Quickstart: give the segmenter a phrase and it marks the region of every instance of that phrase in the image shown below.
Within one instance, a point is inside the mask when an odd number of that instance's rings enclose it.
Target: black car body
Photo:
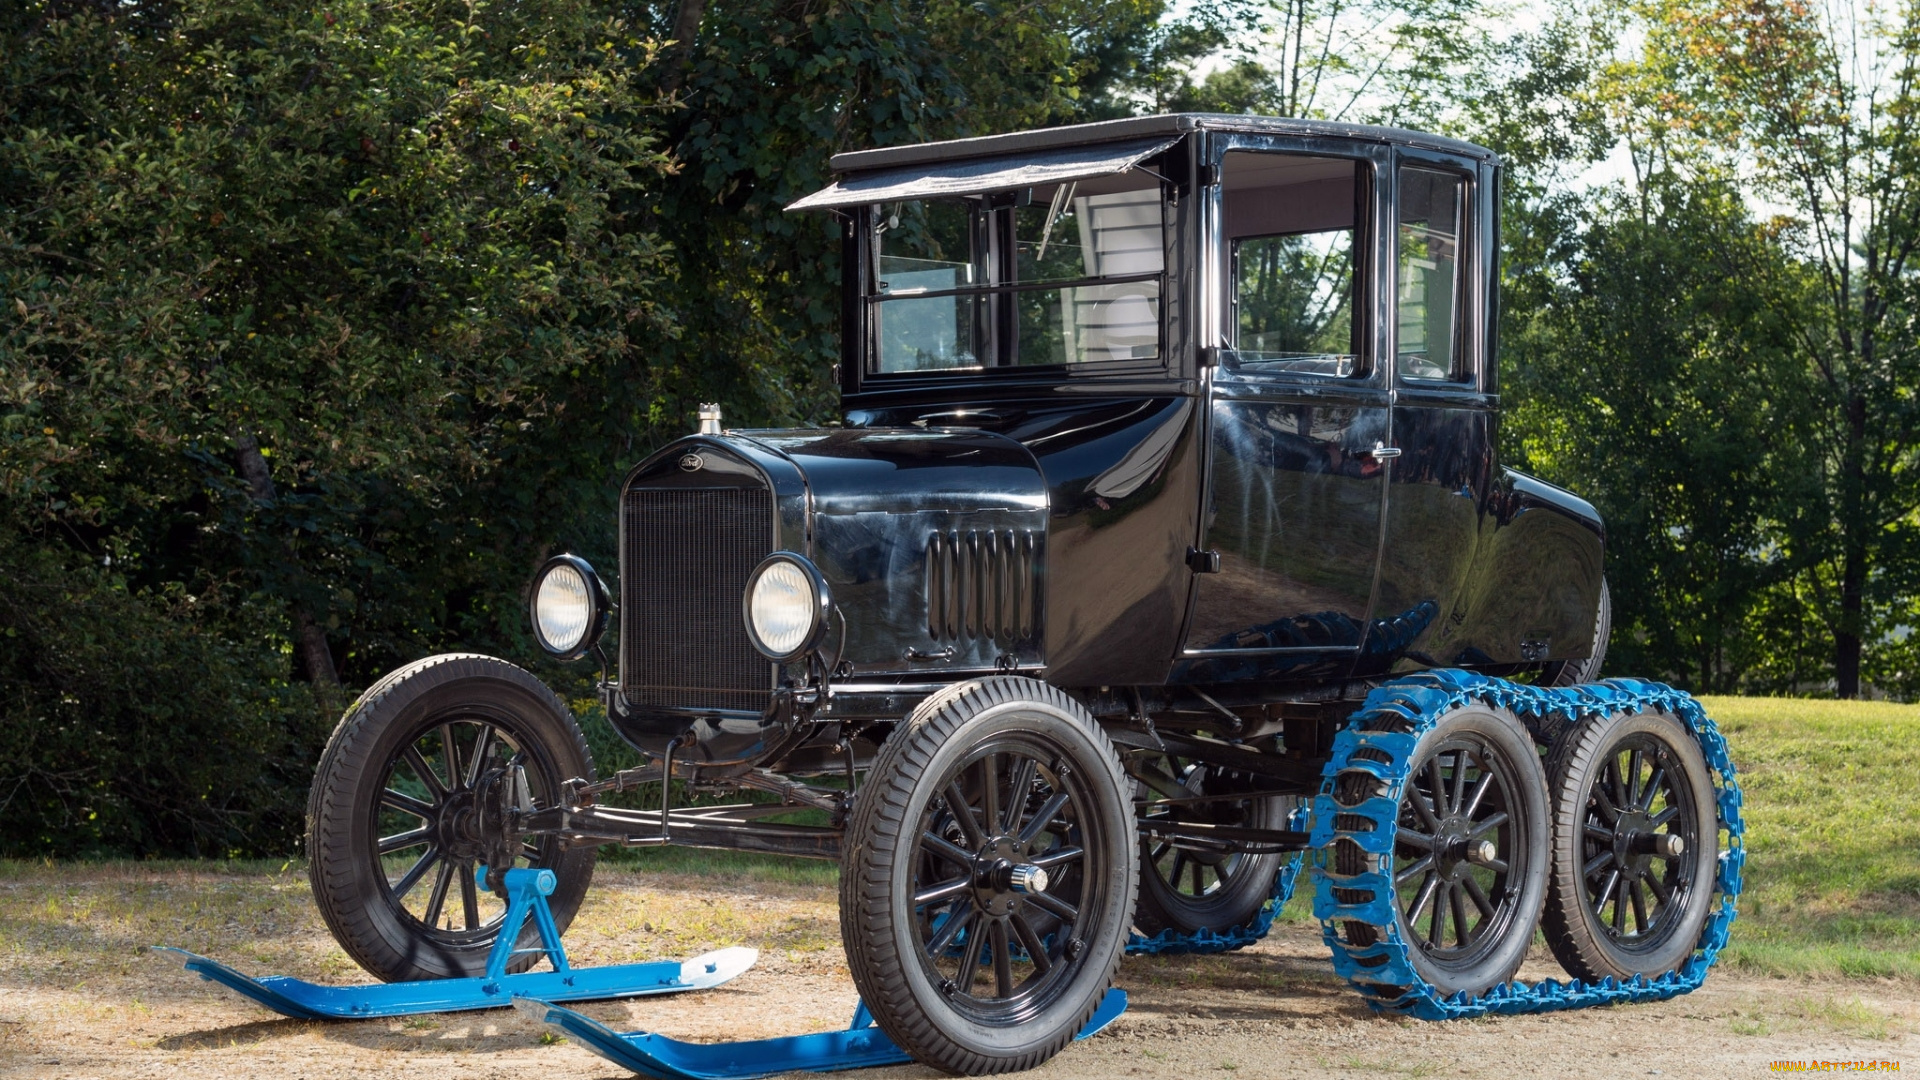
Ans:
[[[1377,679],[1436,665],[1511,674],[1590,656],[1602,590],[1603,524],[1582,498],[1496,463],[1497,159],[1481,147],[1401,130],[1239,116],[1174,115],[838,155],[836,185],[795,206],[835,213],[843,232],[843,419],[820,429],[710,432],[672,443],[631,470],[622,493],[618,675],[603,692],[621,734],[655,754],[677,739],[676,754],[716,779],[761,765],[805,771],[849,724],[897,719],[937,686],[1012,671],[1068,689],[1104,718],[1243,715],[1243,733],[1281,731],[1283,706],[1350,700]],[[818,664],[774,664],[755,651],[742,624],[742,594],[756,565],[778,549],[801,554],[820,568],[837,609]],[[1259,262],[1311,271],[1322,309],[1345,304],[1345,319],[1269,330],[1312,306],[1280,299],[1259,312]],[[937,206],[953,221],[943,259],[925,258]]]

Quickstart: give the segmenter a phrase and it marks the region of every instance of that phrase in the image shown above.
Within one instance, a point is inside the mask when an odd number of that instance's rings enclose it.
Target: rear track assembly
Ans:
[[[1549,1011],[1612,1003],[1663,1000],[1698,988],[1724,945],[1735,914],[1744,857],[1741,794],[1724,737],[1692,697],[1663,684],[1623,679],[1559,689],[1526,686],[1463,671],[1436,669],[1375,688],[1335,742],[1313,813],[1316,893],[1315,910],[1338,972],[1357,988],[1374,1008],[1430,1020]],[[1652,978],[1637,976],[1629,980],[1505,982],[1477,995],[1444,996],[1416,972],[1396,919],[1394,886],[1388,874],[1376,870],[1346,876],[1333,871],[1331,853],[1337,843],[1348,842],[1373,855],[1388,856],[1393,852],[1399,802],[1418,738],[1445,713],[1474,703],[1510,710],[1536,731],[1549,731],[1599,716],[1638,711],[1665,712],[1679,719],[1694,736],[1716,777],[1717,829],[1728,834],[1728,849],[1719,855],[1715,887],[1722,899],[1710,914],[1691,955],[1679,968]],[[1350,807],[1334,797],[1336,777],[1358,769],[1385,784],[1386,794]],[[1347,943],[1339,928],[1347,922],[1371,926],[1374,943],[1362,947]],[[1369,730],[1372,720],[1398,717],[1407,731]]]

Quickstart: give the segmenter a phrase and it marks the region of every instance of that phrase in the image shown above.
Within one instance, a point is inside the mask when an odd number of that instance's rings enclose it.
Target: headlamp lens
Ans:
[[[589,631],[594,613],[594,604],[586,578],[574,567],[565,563],[555,563],[538,584],[534,607],[536,630],[543,646],[556,655],[572,653],[580,647]]]
[[[764,567],[753,582],[749,603],[751,629],[762,651],[773,658],[787,657],[798,652],[812,636],[819,603],[810,576],[791,561],[775,561]]]

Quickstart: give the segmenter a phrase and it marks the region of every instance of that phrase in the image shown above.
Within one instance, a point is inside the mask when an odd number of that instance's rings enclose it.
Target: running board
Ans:
[[[874,1024],[863,1002],[856,1009],[851,1027],[846,1030],[762,1040],[705,1044],[679,1041],[660,1034],[640,1031],[620,1033],[578,1012],[529,997],[517,997],[512,1004],[523,1014],[553,1026],[594,1053],[637,1074],[659,1080],[749,1080],[789,1072],[826,1072],[910,1063],[912,1058]],[[1126,991],[1112,987],[1075,1040],[1085,1040],[1106,1027],[1127,1010]]]
[[[726,983],[749,969],[757,959],[757,950],[743,947],[726,948],[686,961],[663,961],[576,969],[569,965],[546,900],[556,884],[552,871],[517,869],[505,873],[508,909],[482,976],[340,987],[316,984],[285,976],[251,977],[215,960],[176,948],[155,946],[155,951],[184,955],[186,968],[282,1015],[302,1019],[360,1019],[494,1008],[509,1005],[516,996],[555,1001],[578,1001],[642,996],[706,989]],[[555,970],[509,974],[505,970],[515,955],[544,954]],[[527,919],[534,921],[542,943],[526,951],[513,948]],[[475,875],[484,884],[484,866]]]

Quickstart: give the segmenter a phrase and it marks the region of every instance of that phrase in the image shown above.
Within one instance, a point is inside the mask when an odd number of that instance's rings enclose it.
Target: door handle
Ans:
[[[1381,461],[1390,460],[1401,456],[1403,452],[1402,448],[1386,446],[1383,442],[1377,442],[1371,450],[1362,451],[1360,456],[1366,456]]]

